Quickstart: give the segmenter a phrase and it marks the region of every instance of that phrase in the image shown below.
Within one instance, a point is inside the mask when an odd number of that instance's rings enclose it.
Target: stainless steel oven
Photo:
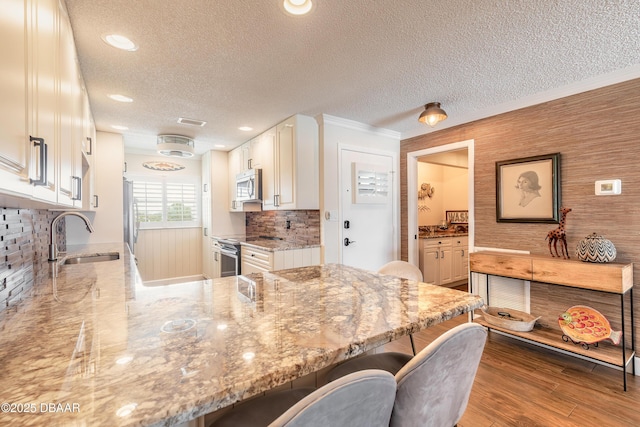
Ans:
[[[240,255],[241,253],[239,240],[231,239],[214,238],[214,245],[217,249],[220,255],[221,277],[237,276],[241,274],[241,268]]]

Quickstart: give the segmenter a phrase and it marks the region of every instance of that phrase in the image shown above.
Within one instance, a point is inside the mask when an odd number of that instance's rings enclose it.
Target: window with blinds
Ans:
[[[136,218],[142,228],[176,227],[199,226],[199,214],[198,187],[196,182],[177,182],[166,179],[158,180],[150,180],[146,178],[133,181],[133,194],[137,209]]]

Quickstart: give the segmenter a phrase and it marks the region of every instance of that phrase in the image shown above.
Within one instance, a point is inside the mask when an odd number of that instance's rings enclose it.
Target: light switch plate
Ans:
[[[621,179],[612,179],[610,180],[599,180],[595,182],[595,195],[621,195]]]

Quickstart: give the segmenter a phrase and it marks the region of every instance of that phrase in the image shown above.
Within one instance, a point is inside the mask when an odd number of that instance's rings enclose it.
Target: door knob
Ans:
[[[354,241],[350,241],[349,238],[344,238],[344,246],[349,246],[349,245],[357,242]]]

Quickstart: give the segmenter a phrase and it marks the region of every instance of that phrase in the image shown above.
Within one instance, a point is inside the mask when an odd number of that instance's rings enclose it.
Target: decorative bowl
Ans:
[[[508,308],[503,308],[484,306],[481,309],[485,321],[490,325],[513,331],[522,332],[528,332],[532,330],[535,324],[535,322],[541,318],[541,316],[536,317],[528,313]]]

